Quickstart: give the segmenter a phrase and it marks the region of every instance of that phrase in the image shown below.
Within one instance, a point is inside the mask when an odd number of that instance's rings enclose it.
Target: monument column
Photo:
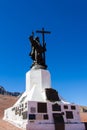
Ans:
[[[41,91],[46,88],[51,88],[51,81],[50,74],[48,70],[40,69],[32,69],[26,73],[26,91],[28,92],[32,91],[31,90],[34,86],[39,88]]]

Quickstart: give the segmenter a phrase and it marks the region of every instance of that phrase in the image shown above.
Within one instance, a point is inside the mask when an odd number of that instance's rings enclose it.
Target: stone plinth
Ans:
[[[30,92],[33,87],[35,86],[39,88],[41,90],[42,90],[46,88],[51,88],[51,83],[50,74],[48,70],[40,69],[32,69],[26,73],[26,91],[29,92]]]
[[[15,104],[10,108],[6,109],[4,115],[4,120],[6,120],[10,122],[18,127],[28,130],[59,130],[57,129],[66,130],[85,130],[87,129],[86,124],[80,122],[79,108],[77,105],[73,104],[71,104],[62,100],[58,93],[55,89],[51,88],[51,81],[50,74],[48,70],[40,69],[36,69],[34,68],[32,69],[26,73],[26,89],[25,91]],[[60,124],[61,122],[61,126]]]

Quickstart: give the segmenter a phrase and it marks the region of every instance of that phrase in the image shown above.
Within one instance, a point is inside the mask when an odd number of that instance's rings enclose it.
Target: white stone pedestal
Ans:
[[[46,102],[46,98],[45,89],[47,88],[51,88],[51,81],[50,74],[48,70],[40,69],[32,69],[26,73],[26,89],[25,91],[19,99],[13,106],[14,107],[9,108],[5,110],[4,117],[3,119],[8,121],[14,124],[15,125],[20,127],[21,125],[21,128],[26,128],[27,120],[23,120],[22,114],[21,113],[21,116],[20,117],[18,113],[17,115],[15,114],[16,108],[19,114],[22,109],[23,109],[22,113],[25,112],[28,111],[28,107],[29,106],[25,107],[26,105],[24,104],[28,104],[29,100],[31,102],[35,101],[36,102]],[[21,108],[20,106],[24,105],[22,106],[25,106]]]
[[[48,70],[40,69],[32,69],[26,73],[26,89],[25,91],[16,103],[11,107],[5,110],[4,117],[4,119],[10,122],[19,127],[23,128],[27,130],[56,130],[60,129],[65,130],[85,130],[85,124],[80,122],[79,108],[77,105],[68,103],[63,101],[59,96],[57,98],[57,91],[51,88],[51,81],[50,74]],[[62,125],[59,124],[62,123]],[[63,122],[60,122],[61,121]]]
[[[26,73],[26,91],[29,92],[30,92],[33,87],[36,86],[40,89],[42,90],[46,88],[51,88],[51,81],[50,74],[48,70],[40,69],[32,69]]]

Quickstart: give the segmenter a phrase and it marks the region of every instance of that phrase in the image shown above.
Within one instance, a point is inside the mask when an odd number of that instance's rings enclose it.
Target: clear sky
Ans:
[[[32,31],[40,30],[43,26],[46,30],[51,31],[51,34],[46,36],[45,38],[47,46],[46,58],[46,62],[48,66],[48,70],[50,71],[51,75],[52,83],[52,87],[57,90],[62,97],[66,100],[72,102],[82,105],[87,105],[87,0],[1,0],[0,3],[0,85],[4,86],[6,90],[11,91],[16,91],[23,92],[25,89],[25,75],[28,70],[29,70],[32,63],[32,61],[28,55],[30,51],[30,44],[28,38],[31,35]]]

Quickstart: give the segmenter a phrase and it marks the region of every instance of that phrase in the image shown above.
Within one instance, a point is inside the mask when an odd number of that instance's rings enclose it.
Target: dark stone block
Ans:
[[[47,100],[51,101],[52,102],[56,101],[60,101],[60,99],[58,95],[58,92],[55,90],[51,88],[47,89],[45,89],[46,93]]]
[[[55,111],[61,111],[61,106],[56,103],[57,104],[53,104],[52,106],[52,110]]]
[[[85,124],[85,130],[87,130],[87,122],[83,123]]]
[[[27,119],[27,111],[26,111],[22,113],[23,119]]]
[[[38,110],[38,113],[47,113],[47,103],[42,103],[38,102],[37,106]]]

